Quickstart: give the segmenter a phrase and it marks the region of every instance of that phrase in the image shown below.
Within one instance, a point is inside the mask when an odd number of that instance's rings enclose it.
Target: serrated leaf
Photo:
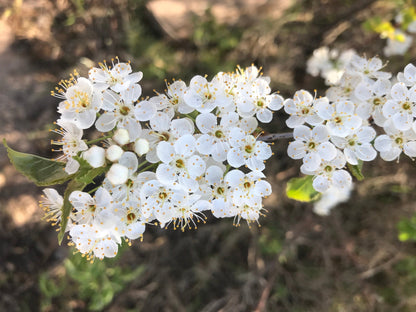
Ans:
[[[12,149],[8,146],[6,141],[4,138],[3,143],[7,150],[8,156],[11,162],[17,170],[38,186],[46,186],[65,183],[74,176],[69,175],[64,171],[65,163],[26,153],[19,152]]]
[[[287,196],[292,199],[303,202],[310,202],[317,199],[320,195],[320,193],[314,189],[312,184],[313,180],[313,176],[307,176],[300,178],[291,178],[287,184],[286,191]]]
[[[77,190],[82,191],[85,187],[88,184],[75,180],[71,180],[68,184],[66,189],[64,193],[64,201],[63,205],[62,210],[60,229],[58,236],[58,241],[60,245],[62,241],[65,234],[65,232],[67,225],[69,216],[72,209],[72,205],[69,201],[69,197],[72,192]]]
[[[364,174],[363,176],[361,169],[362,171],[363,162],[361,161],[360,160],[358,165],[352,165],[348,163],[347,165],[348,169],[353,176],[359,181],[362,181],[364,178]]]

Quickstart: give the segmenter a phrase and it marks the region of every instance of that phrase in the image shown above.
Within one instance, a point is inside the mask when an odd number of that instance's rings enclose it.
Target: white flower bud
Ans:
[[[110,169],[107,173],[107,177],[110,182],[114,185],[118,185],[122,184],[126,182],[128,178],[128,168],[124,166],[117,163],[116,163],[112,165]]]
[[[149,143],[146,139],[140,138],[136,140],[134,144],[134,150],[138,156],[141,156],[145,154],[149,151]]]
[[[112,139],[116,142],[121,145],[125,145],[125,144],[129,143],[130,139],[128,130],[124,129],[121,128],[116,130],[114,135]]]
[[[83,153],[83,157],[93,168],[97,168],[103,166],[105,163],[105,149],[101,147],[94,145],[91,148]]]
[[[111,145],[106,151],[106,158],[111,161],[113,162],[118,161],[124,152],[123,150],[120,146],[116,145]]]

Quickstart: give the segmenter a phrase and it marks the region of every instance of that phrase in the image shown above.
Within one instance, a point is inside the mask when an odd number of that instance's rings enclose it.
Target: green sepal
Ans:
[[[299,201],[304,202],[310,202],[318,199],[321,193],[314,189],[312,184],[313,180],[313,176],[308,175],[304,177],[298,178],[293,178],[288,181],[286,189],[286,193],[289,198]]]
[[[359,181],[361,181],[364,179],[364,175],[362,173],[363,161],[359,160],[359,161],[358,165],[354,165],[347,163],[347,165],[348,169],[353,176]]]
[[[64,200],[63,205],[61,209],[62,213],[61,217],[60,230],[58,234],[58,240],[59,244],[61,244],[64,237],[70,213],[72,209],[72,204],[69,202],[69,198],[70,194],[74,191],[81,191],[85,188],[87,184],[74,179],[68,183],[67,187],[64,193]]]
[[[108,171],[109,170],[109,166],[104,166],[96,168],[91,167],[88,162],[84,159],[80,157],[76,156],[72,157],[79,162],[80,165],[75,178],[78,181],[87,184],[93,183],[94,178]]]
[[[19,152],[12,149],[8,146],[6,140],[3,138],[3,144],[7,150],[8,158],[16,169],[34,183],[39,186],[48,186],[57,184],[61,184],[73,178],[73,175],[68,175],[64,169],[66,164],[63,162],[53,160],[31,154]]]

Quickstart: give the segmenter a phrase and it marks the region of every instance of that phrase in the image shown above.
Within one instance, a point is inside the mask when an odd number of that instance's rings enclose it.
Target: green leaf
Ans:
[[[287,196],[292,199],[303,202],[310,202],[316,200],[320,195],[320,193],[314,189],[312,184],[313,180],[313,176],[309,175],[301,178],[293,178],[287,183],[286,192]]]
[[[410,218],[405,218],[398,222],[397,226],[399,233],[398,237],[400,241],[404,242],[407,241],[416,241],[416,216],[414,216]]]
[[[19,152],[12,149],[8,146],[6,141],[4,138],[3,143],[7,150],[8,156],[11,162],[18,171],[39,186],[46,186],[65,183],[74,176],[69,175],[64,171],[65,163],[48,159],[35,155]]]
[[[361,169],[362,171],[363,161],[359,161],[358,165],[352,165],[348,163],[347,164],[348,169],[351,173],[358,181],[362,181],[364,178],[364,174],[363,176]]]
[[[69,197],[72,192],[77,190],[82,191],[85,187],[88,184],[78,181],[76,179],[69,182],[66,189],[64,193],[64,201],[62,209],[62,214],[61,219],[60,230],[58,236],[58,241],[60,245],[62,241],[65,234],[65,232],[68,221],[69,216],[72,209],[72,205],[69,201]]]

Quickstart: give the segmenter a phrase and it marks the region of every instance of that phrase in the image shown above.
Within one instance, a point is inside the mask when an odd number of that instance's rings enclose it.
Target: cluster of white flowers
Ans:
[[[58,109],[60,116],[56,123],[61,129],[54,131],[62,135],[61,140],[51,142],[60,146],[63,153],[61,160],[66,162],[65,171],[69,174],[77,174],[85,161],[93,168],[103,168],[106,177],[100,186],[90,193],[80,190],[74,191],[68,196],[72,207],[67,228],[71,241],[80,252],[92,258],[114,257],[122,240],[130,241],[142,237],[147,224],[157,224],[165,228],[170,225],[182,230],[196,226],[198,222],[205,222],[204,211],[211,211],[216,218],[232,217],[237,226],[242,218],[248,222],[256,222],[264,209],[261,200],[271,194],[271,185],[263,179],[264,162],[273,155],[269,144],[257,140],[258,121],[265,123],[271,122],[273,112],[282,108],[284,99],[279,95],[270,91],[269,78],[263,77],[255,66],[231,73],[219,73],[210,81],[201,76],[194,76],[188,85],[182,81],[175,81],[167,85],[166,93],[140,100],[142,90],[139,83],[142,78],[142,72],[133,73],[129,63],[122,63],[117,59],[110,65],[101,63],[99,68],[91,68],[87,79],[75,73],[69,80],[62,81],[52,94],[61,99]],[[45,196],[42,204],[50,221],[60,222],[63,199],[54,189],[44,189]],[[93,127],[104,134],[101,138],[88,141],[83,136],[83,131]],[[101,141],[105,143],[100,146],[93,144]]]
[[[349,49],[340,53],[337,49],[332,49],[330,50],[327,46],[323,46],[318,49],[314,50],[313,55],[308,59],[307,63],[306,72],[315,77],[319,76],[323,78],[328,86],[333,85],[338,83],[345,71],[345,67],[350,62],[352,58],[356,53],[353,49]]]
[[[405,67],[404,72],[398,74],[394,79],[390,73],[382,71],[384,65],[378,57],[368,59],[354,55],[337,85],[330,87],[327,91],[325,97],[317,98],[304,90],[297,91],[293,99],[284,100],[284,109],[290,116],[286,122],[289,127],[294,129],[294,141],[289,144],[288,155],[294,159],[302,159],[301,173],[314,176],[313,183],[315,190],[324,193],[329,192],[333,193],[341,191],[341,198],[345,199],[344,195],[349,193],[352,187],[352,179],[350,173],[344,168],[347,164],[358,166],[363,162],[374,160],[379,152],[382,159],[386,161],[398,160],[402,152],[411,158],[416,157],[416,67],[410,64]],[[376,128],[381,134],[377,136]],[[330,201],[329,196],[325,201]]]
[[[46,213],[46,219],[57,225],[63,217],[63,206],[69,201],[72,207],[66,228],[72,244],[83,254],[91,258],[114,257],[117,253],[119,244],[141,238],[148,224],[158,224],[164,229],[170,225],[175,229],[196,228],[199,222],[205,223],[207,210],[217,218],[232,217],[236,226],[242,220],[256,223],[264,208],[261,200],[271,194],[271,186],[264,178],[265,161],[272,156],[271,146],[259,139],[258,121],[266,124],[272,120],[273,112],[282,108],[290,115],[285,124],[293,130],[293,140],[288,147],[288,155],[294,159],[302,159],[301,173],[313,176],[312,187],[323,194],[321,201],[315,204],[315,212],[326,215],[335,203],[347,200],[352,187],[352,177],[346,167],[353,173],[365,162],[374,160],[379,152],[381,158],[387,161],[398,160],[402,153],[410,157],[416,157],[416,67],[410,64],[395,77],[383,70],[383,62],[377,57],[368,59],[353,54],[338,82],[327,90],[326,96],[318,98],[305,90],[298,90],[292,98],[284,100],[280,95],[271,92],[269,78],[263,77],[255,66],[229,73],[220,72],[210,81],[201,76],[194,76],[188,85],[180,80],[167,85],[165,92],[146,99],[141,98],[141,72],[133,73],[130,64],[112,60],[111,66],[101,63],[99,68],[91,68],[87,79],[75,72],[68,80],[62,81],[52,94],[61,99],[58,109],[60,116],[56,123],[60,128],[54,131],[63,137],[51,143],[59,146],[66,172],[75,178],[90,171],[105,175],[104,180],[93,190],[84,193],[83,186],[65,195],[68,201],[52,189],[45,189],[41,204]],[[93,127],[103,134],[100,138],[88,141],[84,137],[84,131]]]

